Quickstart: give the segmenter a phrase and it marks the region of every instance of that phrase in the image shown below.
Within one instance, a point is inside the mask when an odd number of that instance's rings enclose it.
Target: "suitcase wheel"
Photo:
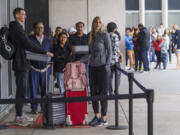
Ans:
[[[83,125],[87,125],[88,123],[88,115],[86,113],[84,117]]]
[[[72,123],[70,115],[67,115],[66,122],[66,124],[70,126],[71,124],[72,126]]]

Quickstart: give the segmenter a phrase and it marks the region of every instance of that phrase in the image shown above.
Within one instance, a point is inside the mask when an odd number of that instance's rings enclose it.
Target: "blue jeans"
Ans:
[[[163,64],[163,69],[166,69],[167,65],[167,58],[168,54],[166,53],[162,53],[161,56]]]
[[[64,94],[65,93],[64,84],[64,73],[59,72],[55,72],[55,77],[57,78],[57,82],[59,86],[59,90],[61,94]]]
[[[152,44],[149,49],[149,52],[150,62],[156,62],[156,59],[155,50],[152,46]]]
[[[149,63],[147,54],[149,49],[149,47],[142,47],[141,50],[141,58],[143,63],[144,71],[149,71]]]

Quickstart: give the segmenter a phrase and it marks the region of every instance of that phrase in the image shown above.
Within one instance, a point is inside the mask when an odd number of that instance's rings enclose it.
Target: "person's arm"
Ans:
[[[107,52],[106,57],[106,65],[110,65],[111,64],[112,56],[112,51],[111,40],[109,34],[105,33],[104,41],[106,52]]]
[[[71,45],[68,45],[68,48],[67,48],[69,52],[67,52],[68,54],[66,54],[67,56],[65,56],[65,58],[67,62],[73,61],[75,59],[75,55]],[[70,52],[70,53],[69,53]]]
[[[159,46],[161,49],[164,45],[164,43],[161,43]]]
[[[129,38],[125,37],[125,42],[128,44],[133,44],[133,41],[128,39]]]
[[[20,46],[27,50],[33,52],[37,53],[46,54],[47,52],[43,49],[34,44],[29,38],[23,29],[18,26],[15,26],[14,31],[15,34],[13,35],[16,37],[13,37],[17,39],[22,42],[21,43],[20,45],[22,45]]]
[[[64,58],[62,54],[62,53],[59,52],[57,45],[54,46],[54,52],[53,50],[54,56],[54,62],[61,62]],[[61,54],[61,55],[60,56],[60,54]]]
[[[118,53],[120,57],[120,63],[124,62],[123,61],[123,54],[120,52],[118,52]]]

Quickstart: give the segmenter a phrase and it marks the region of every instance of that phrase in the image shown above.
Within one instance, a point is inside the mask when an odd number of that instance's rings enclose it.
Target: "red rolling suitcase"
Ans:
[[[87,102],[77,102],[75,103],[67,103],[66,106],[66,121],[67,125],[83,125],[88,124],[88,117],[87,104],[88,106]],[[66,97],[82,97],[87,96],[87,91],[66,91]]]

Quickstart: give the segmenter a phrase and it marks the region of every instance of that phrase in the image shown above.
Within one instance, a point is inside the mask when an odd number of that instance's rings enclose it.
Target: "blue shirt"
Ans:
[[[125,36],[126,49],[129,50],[133,50],[134,47],[133,40],[132,36]]]

